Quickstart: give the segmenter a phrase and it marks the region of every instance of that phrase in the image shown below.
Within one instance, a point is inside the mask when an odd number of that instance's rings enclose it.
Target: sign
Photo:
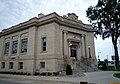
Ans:
[[[113,61],[114,59],[115,61],[115,56],[111,56]]]

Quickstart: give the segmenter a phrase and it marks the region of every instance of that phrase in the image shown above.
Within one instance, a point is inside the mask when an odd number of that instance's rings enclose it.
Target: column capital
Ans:
[[[82,33],[81,37],[85,37],[87,35],[83,34]]]
[[[67,30],[63,30],[64,33],[68,33],[68,31]]]

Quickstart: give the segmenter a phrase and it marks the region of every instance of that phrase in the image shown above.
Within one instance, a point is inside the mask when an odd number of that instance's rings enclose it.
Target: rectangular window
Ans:
[[[45,68],[45,62],[40,62],[40,68]]]
[[[1,62],[1,69],[4,69],[5,67],[5,62]]]
[[[18,70],[23,69],[23,62],[18,62],[18,69],[20,69]]]
[[[4,55],[8,55],[9,54],[9,50],[10,42],[6,42],[5,44],[4,51]]]
[[[22,39],[21,40],[21,53],[27,53],[27,45],[28,39],[26,38]]]
[[[46,37],[42,37],[42,51],[46,51]]]
[[[13,62],[9,62],[9,69],[13,69]]]
[[[12,43],[12,54],[17,54],[18,41],[18,40],[14,41]]]

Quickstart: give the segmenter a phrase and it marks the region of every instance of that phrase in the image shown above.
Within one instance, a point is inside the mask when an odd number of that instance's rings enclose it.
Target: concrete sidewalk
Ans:
[[[116,71],[101,71],[97,72],[93,72],[85,73],[85,76],[83,77],[71,77],[67,76],[63,77],[62,75],[62,77],[58,76],[32,76],[18,75],[12,75],[0,74],[0,77],[14,78],[21,79],[35,80],[44,81],[50,81],[63,82],[61,83],[65,82],[63,83],[74,84],[80,84],[80,80],[81,81],[87,82],[93,84],[91,83],[98,84],[110,84],[112,82],[120,82],[120,79],[113,77],[114,72],[115,73],[119,73]]]

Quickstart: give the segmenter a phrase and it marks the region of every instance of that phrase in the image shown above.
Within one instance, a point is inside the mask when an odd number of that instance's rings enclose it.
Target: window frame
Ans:
[[[9,69],[13,69],[14,63],[13,62],[9,62]],[[12,64],[11,65],[11,63],[12,63]]]
[[[45,69],[45,62],[40,62],[40,69]]]
[[[28,52],[28,38],[21,38],[20,43],[20,54],[26,54]],[[24,39],[27,39],[26,42],[27,40],[26,51],[27,52],[22,52],[22,40],[26,40]],[[25,51],[25,46],[24,49]],[[23,41],[23,42],[24,42],[24,41]]]
[[[9,42],[5,42],[4,45],[4,56],[8,56],[9,54],[10,46],[10,42],[8,41]],[[6,44],[9,43],[8,48]],[[7,51],[8,49],[8,53]]]
[[[18,46],[18,40],[13,40],[12,42],[12,46],[11,53],[12,55],[16,55],[18,52],[18,48],[19,44]],[[17,47],[14,49],[16,49],[16,53],[13,53],[13,42],[17,41],[15,42],[17,42]]]
[[[47,50],[47,38],[45,36],[41,38],[41,50],[42,52],[46,52]],[[44,49],[45,49],[45,50],[44,51]]]
[[[5,69],[5,62],[1,62],[1,69]],[[4,63],[4,64],[3,64]],[[4,65],[4,66],[3,66]]]
[[[18,70],[22,70],[23,68],[23,62],[18,62]],[[22,65],[21,66],[21,64],[22,64]],[[22,67],[22,68],[21,69],[21,67]]]

